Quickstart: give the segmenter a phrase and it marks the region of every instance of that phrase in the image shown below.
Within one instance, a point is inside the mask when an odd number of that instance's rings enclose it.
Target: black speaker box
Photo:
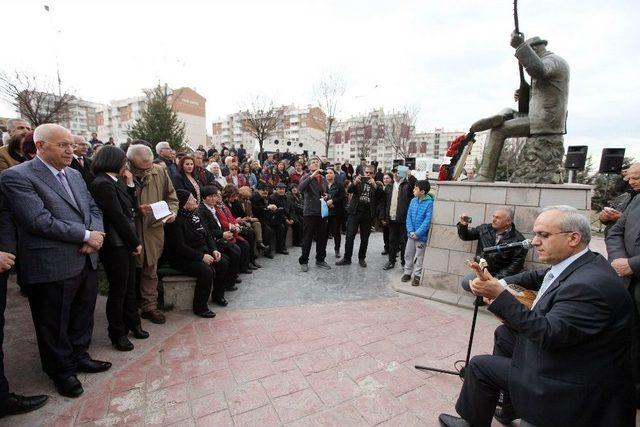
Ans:
[[[584,170],[587,156],[588,146],[568,146],[567,153],[565,159],[565,169],[576,170]]]
[[[621,173],[622,165],[624,160],[625,148],[606,148],[602,150],[602,155],[599,168],[599,173],[619,174]]]

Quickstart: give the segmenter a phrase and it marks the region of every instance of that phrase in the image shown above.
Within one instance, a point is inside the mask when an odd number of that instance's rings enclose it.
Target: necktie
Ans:
[[[67,180],[66,175],[61,170],[57,175],[58,178],[60,182],[65,189],[67,193],[68,193],[75,208],[78,209],[78,206],[74,196],[70,187]]]
[[[554,277],[554,276],[549,269],[543,280],[542,284],[534,301],[531,308],[533,309],[539,300],[544,294],[552,283],[553,283]]]

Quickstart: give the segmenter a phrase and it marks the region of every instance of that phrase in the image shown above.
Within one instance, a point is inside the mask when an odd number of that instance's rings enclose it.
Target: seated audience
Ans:
[[[178,173],[175,178],[174,181],[176,189],[183,189],[189,191],[195,198],[199,204],[201,199],[200,194],[200,188],[202,184],[197,180],[194,174],[195,168],[195,163],[193,157],[186,155],[181,157],[178,163]]]
[[[237,163],[231,163],[229,166],[229,175],[226,176],[226,180],[227,184],[230,184],[237,188],[248,185],[247,178],[243,175],[239,174],[239,167]]]
[[[250,200],[251,200],[253,214],[258,218],[262,226],[263,241],[267,243],[269,248],[274,237],[275,237],[276,252],[282,252],[286,251],[286,229],[283,223],[277,219],[277,206],[268,201],[269,186],[263,182],[259,182],[257,188]],[[263,255],[268,258],[272,258],[271,249],[264,250]]]
[[[176,193],[179,201],[179,208],[176,220],[166,226],[166,248],[167,258],[172,267],[196,277],[196,286],[194,290],[193,311],[197,316],[208,318],[215,317],[215,313],[210,310],[207,303],[211,294],[215,302],[222,306],[227,305],[224,295],[224,286],[221,279],[228,269],[228,265],[215,265],[221,262],[222,257],[214,241],[207,231],[197,212],[198,206],[196,199],[191,193],[183,189],[178,189]]]

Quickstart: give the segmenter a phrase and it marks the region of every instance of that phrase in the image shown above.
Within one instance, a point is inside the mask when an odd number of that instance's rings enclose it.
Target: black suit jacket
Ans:
[[[223,230],[214,217],[213,213],[209,209],[204,203],[200,203],[199,209],[199,213],[200,217],[209,233],[216,241],[223,238]]]
[[[17,234],[16,227],[11,214],[5,203],[3,193],[0,189],[0,251],[14,254],[17,254]]]
[[[208,232],[204,236],[198,232],[188,219],[179,214],[175,221],[165,226],[166,248],[171,264],[179,264],[182,260],[193,261],[202,261],[204,253],[210,254],[218,248]]]
[[[104,245],[108,247],[116,247],[125,246],[133,251],[140,244],[135,227],[135,216],[137,209],[137,199],[135,193],[135,187],[127,187],[120,181],[114,181],[111,177],[104,173],[99,173],[90,185],[91,194],[103,213],[103,221],[106,235]]]
[[[78,160],[74,156],[73,158],[70,167],[80,172],[88,187],[95,177],[91,170],[91,160],[85,156],[83,162],[85,166],[81,166]]]
[[[516,413],[528,422],[542,426],[635,426],[635,403],[631,359],[632,302],[622,283],[605,258],[598,254],[589,251],[569,265],[551,285],[533,309],[529,310],[505,290],[487,307],[518,333],[511,363],[509,378],[509,390]],[[505,278],[506,283],[517,283],[523,287],[538,290],[547,270],[525,272]]]

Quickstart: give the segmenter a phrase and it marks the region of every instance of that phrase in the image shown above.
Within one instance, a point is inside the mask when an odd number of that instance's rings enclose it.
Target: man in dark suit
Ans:
[[[9,392],[9,385],[4,373],[3,354],[2,347],[4,335],[4,325],[5,321],[4,314],[6,306],[7,290],[7,281],[9,274],[9,270],[14,266],[17,249],[16,234],[15,226],[10,214],[5,205],[2,192],[0,190],[0,417],[28,412],[43,406],[48,401],[48,396],[44,395],[36,396],[22,396]]]
[[[440,421],[443,426],[490,426],[500,390],[509,390],[515,414],[529,423],[542,426],[634,426],[635,413],[631,363],[632,302],[614,271],[602,256],[589,250],[588,245],[591,237],[589,220],[575,209],[567,206],[546,208],[535,221],[532,244],[536,247],[540,261],[552,265],[549,269],[524,272],[498,281],[487,272],[482,272],[483,279],[476,278],[471,283],[471,290],[489,304],[488,309],[502,319],[516,334],[512,357],[484,355],[474,357],[465,371],[464,383],[455,408],[462,418],[441,414]],[[507,283],[514,283],[539,292],[530,311],[503,286]]]
[[[21,275],[29,301],[34,322],[43,370],[54,382],[62,396],[77,397],[84,391],[76,376],[77,372],[101,372],[110,368],[110,363],[91,359],[87,351],[91,342],[94,309],[97,295],[96,271],[97,263],[97,251],[102,245],[104,236],[101,212],[88,191],[80,173],[68,167],[72,162],[74,145],[71,133],[63,127],[55,124],[44,124],[35,129],[34,138],[37,150],[37,157],[8,170],[2,175],[1,186],[17,224],[18,240],[18,256],[21,260]]]
[[[73,138],[76,148],[74,149],[73,158],[70,167],[81,173],[82,177],[88,186],[93,180],[94,176],[91,170],[91,160],[87,156],[89,145],[86,141],[85,138],[79,135],[74,135]]]
[[[640,223],[637,219],[640,214],[640,198],[634,197],[628,206],[624,209],[624,213],[610,229],[605,239],[609,261],[616,272],[628,286],[628,290],[635,302],[636,316],[636,325],[634,335],[634,362],[637,382],[640,369],[640,351],[638,347],[640,342],[640,328],[638,324],[640,305],[640,247],[638,243],[640,236]],[[625,178],[633,191],[640,191],[640,164],[635,164],[630,166],[626,173]],[[636,382],[636,396],[638,408],[640,406],[640,383]]]

